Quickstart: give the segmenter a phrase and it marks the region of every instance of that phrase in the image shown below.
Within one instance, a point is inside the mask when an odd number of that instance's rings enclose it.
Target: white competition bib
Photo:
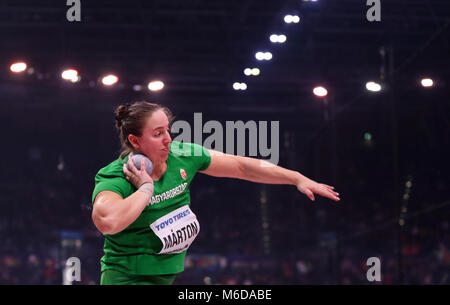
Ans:
[[[190,210],[189,206],[185,205],[169,213],[158,219],[149,226],[155,234],[159,237],[163,245],[162,250],[157,254],[167,254],[180,253],[188,249],[200,231],[200,227],[195,214]]]

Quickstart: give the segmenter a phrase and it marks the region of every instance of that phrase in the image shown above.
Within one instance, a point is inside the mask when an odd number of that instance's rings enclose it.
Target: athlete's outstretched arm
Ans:
[[[279,166],[274,165],[266,161],[253,158],[230,155],[212,150],[208,150],[211,156],[211,162],[208,168],[200,173],[218,177],[225,177],[241,179],[259,183],[295,185],[299,191],[303,193],[313,201],[315,200],[314,193],[336,201],[340,201],[339,193],[335,192],[333,186],[315,182],[296,171],[289,170]]]

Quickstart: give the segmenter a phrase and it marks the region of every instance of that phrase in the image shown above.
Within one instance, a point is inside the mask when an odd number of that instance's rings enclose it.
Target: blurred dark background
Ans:
[[[93,180],[98,170],[117,158],[120,147],[112,112],[118,105],[139,100],[156,102],[168,106],[179,120],[193,121],[194,112],[202,112],[203,121],[279,121],[280,166],[294,169],[315,180],[335,186],[341,197],[340,203],[318,197],[314,203],[292,186],[254,184],[249,182],[198,175],[191,186],[192,204],[203,229],[189,252],[185,270],[174,284],[366,284],[367,258],[380,257],[382,284],[449,284],[450,260],[450,166],[449,46],[450,2],[442,0],[381,1],[381,22],[368,22],[366,0],[272,1],[142,1],[81,1],[81,22],[68,22],[66,1],[0,0],[0,120],[2,135],[0,174],[0,284],[61,284],[63,263],[70,256],[80,257],[82,265],[82,281],[75,284],[99,284],[100,258],[103,254],[103,238],[91,221]],[[61,79],[61,71],[68,67],[77,67],[82,79],[74,84]],[[113,87],[103,87],[99,78],[106,73],[117,73],[120,81]],[[160,92],[150,92],[145,86],[152,79],[163,79],[165,86]],[[20,60],[27,62],[29,68],[23,73],[10,73],[10,64]],[[253,55],[258,51],[271,51],[274,57],[269,62],[258,62]],[[268,40],[271,33],[286,34],[285,44],[273,44]],[[328,97],[320,99],[313,94],[313,88],[320,85],[328,88]],[[369,80],[381,83],[382,91],[372,93],[364,87]],[[285,14],[298,14],[301,22],[289,25],[283,21]],[[262,73],[256,77],[244,76],[245,67],[259,67]],[[245,82],[249,87],[244,91],[233,91],[233,82]],[[425,77],[433,78],[434,86],[425,89],[419,81]]]

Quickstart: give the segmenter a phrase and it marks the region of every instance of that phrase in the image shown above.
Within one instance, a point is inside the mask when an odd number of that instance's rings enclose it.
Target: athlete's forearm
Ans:
[[[272,164],[266,161],[252,158],[244,157],[240,157],[237,159],[240,164],[242,175],[241,179],[247,180],[260,183],[273,184],[277,184],[296,185],[301,182],[308,178],[296,171],[294,171]]]

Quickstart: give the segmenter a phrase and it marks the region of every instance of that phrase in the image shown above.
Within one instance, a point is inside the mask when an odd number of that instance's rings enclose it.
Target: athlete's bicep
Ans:
[[[106,190],[99,192],[96,196],[93,205],[93,217],[95,216],[99,216],[104,217],[108,212],[111,208],[111,203],[115,201],[122,200],[122,196],[115,192],[113,191]]]
[[[242,164],[239,158],[242,157],[226,154],[218,151],[212,150],[207,150],[210,154],[211,160],[208,168],[199,172],[201,173],[217,177],[221,177],[240,178],[242,175]]]

